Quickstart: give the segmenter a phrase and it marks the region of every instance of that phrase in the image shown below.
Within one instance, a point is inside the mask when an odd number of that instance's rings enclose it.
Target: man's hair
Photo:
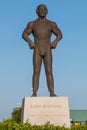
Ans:
[[[40,7],[40,6],[44,6],[46,9],[48,13],[48,11],[47,6],[43,4],[39,4],[41,5],[38,5],[36,9],[36,11],[37,15]]]

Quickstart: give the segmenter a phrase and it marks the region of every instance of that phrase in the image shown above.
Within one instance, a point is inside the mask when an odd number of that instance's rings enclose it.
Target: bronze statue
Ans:
[[[50,96],[56,96],[54,92],[54,83],[52,71],[52,56],[51,49],[57,48],[56,47],[57,43],[61,40],[62,36],[62,34],[60,30],[57,26],[55,22],[49,21],[51,20],[46,19],[46,15],[48,12],[46,5],[42,4],[37,7],[36,12],[38,16],[38,18],[36,20],[29,22],[27,26],[23,32],[22,37],[26,42],[28,42],[29,47],[30,45],[30,49],[34,49],[33,60],[33,71],[34,69],[32,81],[33,92],[32,96],[37,96],[37,92],[39,84],[39,77],[41,68],[42,60],[43,60],[44,65],[45,69],[47,82],[48,88],[48,89],[50,92]],[[52,33],[56,36],[55,40],[51,42],[51,39]],[[33,34],[34,40],[33,42],[29,37],[30,34]]]

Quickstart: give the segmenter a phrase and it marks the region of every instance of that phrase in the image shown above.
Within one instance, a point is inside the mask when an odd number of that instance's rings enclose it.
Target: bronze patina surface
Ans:
[[[54,92],[54,83],[52,69],[52,54],[51,49],[55,49],[57,45],[57,43],[61,40],[62,36],[62,34],[60,30],[56,24],[55,22],[51,21],[46,18],[46,14],[48,13],[48,9],[47,9],[46,5],[42,4],[40,5],[38,5],[37,9],[36,7],[36,12],[38,16],[38,18],[36,20],[29,22],[27,26],[24,30],[22,36],[23,39],[27,42],[30,47],[30,49],[34,49],[33,60],[33,71],[34,69],[32,81],[33,92],[32,96],[37,96],[37,92],[39,84],[39,78],[41,67],[42,61],[43,61],[45,69],[46,76],[48,89],[50,92],[50,96],[56,96]],[[54,40],[52,42],[51,39],[52,33],[56,36]],[[31,34],[33,34],[34,40],[34,41],[31,40],[29,36]]]

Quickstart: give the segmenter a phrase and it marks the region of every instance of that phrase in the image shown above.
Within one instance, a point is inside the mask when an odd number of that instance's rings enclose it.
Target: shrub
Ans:
[[[27,123],[20,123],[22,122],[16,123],[18,122],[11,120],[13,119],[9,119],[5,120],[4,119],[1,123],[0,121],[0,130],[87,130],[87,125],[81,126],[71,126],[71,128],[67,128],[58,126],[55,126],[51,124],[47,123],[44,125],[39,126],[35,125],[33,126],[29,123],[25,122]]]

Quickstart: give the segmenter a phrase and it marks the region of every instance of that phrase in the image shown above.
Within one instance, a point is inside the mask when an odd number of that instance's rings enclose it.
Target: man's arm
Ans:
[[[52,32],[55,36],[56,34],[56,38],[51,44],[51,48],[56,48],[57,43],[62,39],[62,34],[60,30],[57,26],[56,23],[52,23]]]
[[[31,22],[29,23],[28,24],[26,28],[25,28],[22,34],[22,38],[27,42],[28,42],[29,45],[31,49],[34,49],[35,48],[35,44],[33,42],[28,36],[29,35],[32,33],[32,29],[33,23]]]

